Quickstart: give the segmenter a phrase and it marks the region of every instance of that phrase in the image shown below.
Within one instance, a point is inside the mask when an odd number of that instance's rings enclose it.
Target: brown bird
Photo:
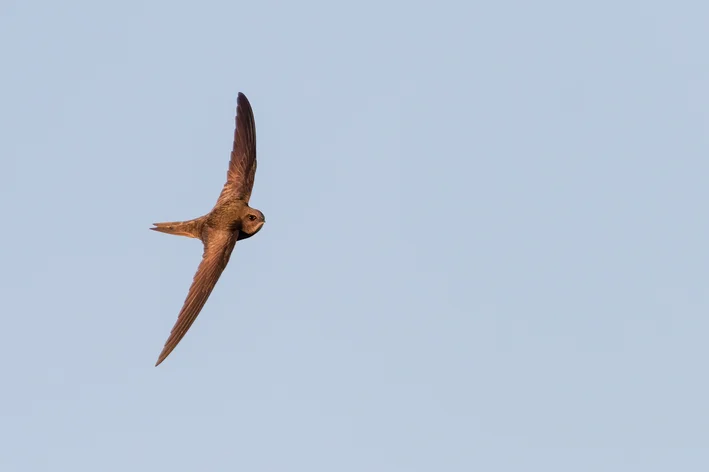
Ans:
[[[215,206],[208,214],[192,220],[179,222],[154,223],[152,230],[200,239],[204,246],[203,256],[175,325],[172,330],[157,361],[156,366],[160,364],[174,349],[184,336],[202,309],[228,262],[237,241],[251,237],[263,227],[265,218],[262,212],[248,205],[253,185],[257,165],[256,160],[256,139],[254,118],[251,106],[245,95],[239,93],[237,101],[236,123],[233,146],[225,184]]]

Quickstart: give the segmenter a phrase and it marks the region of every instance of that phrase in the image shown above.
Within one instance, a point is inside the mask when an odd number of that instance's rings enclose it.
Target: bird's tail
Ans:
[[[164,233],[201,239],[201,232],[203,224],[204,224],[205,216],[203,216],[192,220],[177,222],[172,222],[154,223],[154,227],[149,229],[156,231],[162,232]]]

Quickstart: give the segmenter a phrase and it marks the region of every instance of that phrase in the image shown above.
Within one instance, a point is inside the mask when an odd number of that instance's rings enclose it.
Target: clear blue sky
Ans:
[[[709,3],[640,1],[432,2],[182,2],[8,1],[0,2],[0,167],[2,326],[0,333],[0,469],[4,471],[301,471],[305,472],[522,471],[709,471],[709,249],[709,54]],[[228,267],[195,325],[163,365],[153,366],[181,306],[201,255],[200,242],[148,231],[152,222],[194,218],[211,209],[225,180],[237,92],[248,95],[256,114],[259,162],[252,204],[266,213],[267,224],[257,236],[238,244]]]

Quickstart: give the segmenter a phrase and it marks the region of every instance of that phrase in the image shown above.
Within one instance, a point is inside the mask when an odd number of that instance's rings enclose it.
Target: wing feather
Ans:
[[[217,202],[217,206],[226,201],[239,199],[248,203],[253,187],[257,164],[256,157],[256,138],[255,123],[252,108],[245,95],[239,93],[237,103],[236,121],[233,145],[227,176],[227,180]]]
[[[227,231],[212,231],[207,234],[202,260],[198,268],[182,308],[160,355],[155,366],[160,364],[176,347],[194,322],[207,300],[228,262],[237,240],[238,234]]]

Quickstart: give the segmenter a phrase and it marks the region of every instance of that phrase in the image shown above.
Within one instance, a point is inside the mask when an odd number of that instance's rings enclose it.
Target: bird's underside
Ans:
[[[214,208],[206,215],[187,221],[156,223],[151,230],[177,235],[200,239],[204,247],[203,255],[177,320],[157,360],[156,367],[174,350],[196,319],[226,266],[237,241],[250,237],[261,229],[265,221],[262,213],[248,206],[256,169],[256,150],[255,127],[251,106],[245,96],[240,93],[237,102],[236,126],[233,147],[225,184]]]

